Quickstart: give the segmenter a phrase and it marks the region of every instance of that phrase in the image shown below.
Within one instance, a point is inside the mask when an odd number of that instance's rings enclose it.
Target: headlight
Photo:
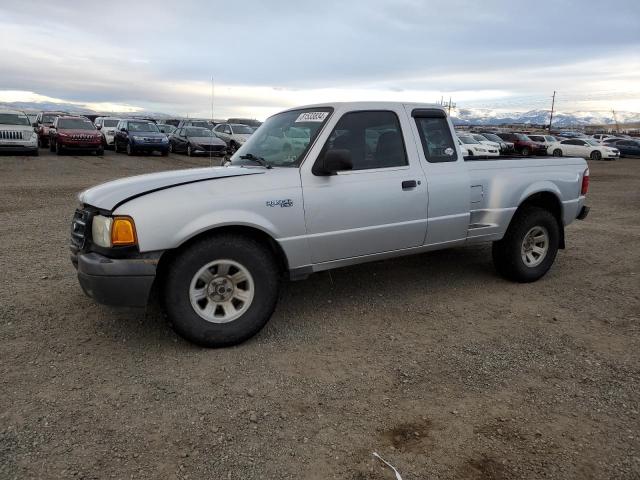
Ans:
[[[110,136],[114,136],[115,132],[113,131],[106,131],[106,135]]]
[[[168,142],[168,138],[166,137],[162,137],[161,140],[163,142]]]
[[[111,236],[112,218],[103,216],[102,215],[98,215],[93,218],[92,227],[92,235],[93,243],[101,247],[107,248],[111,247]]]
[[[93,217],[92,228],[92,235],[93,243],[101,247],[108,248],[115,246],[131,246],[137,244],[137,236],[133,219],[125,216],[107,217],[100,215]]]
[[[132,139],[138,141],[143,140],[143,137],[139,136],[132,136]]]

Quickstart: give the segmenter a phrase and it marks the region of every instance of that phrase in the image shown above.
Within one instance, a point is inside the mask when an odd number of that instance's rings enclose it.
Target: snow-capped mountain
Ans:
[[[510,112],[488,109],[457,108],[452,113],[452,119],[455,125],[489,125],[512,124],[524,124],[547,125],[549,122],[550,110],[534,110],[523,112]],[[570,112],[559,112],[555,111],[553,119],[553,127],[561,127],[591,125],[614,124],[615,121],[611,112],[590,112],[586,111]],[[640,112],[616,112],[616,116],[619,123],[640,122]]]

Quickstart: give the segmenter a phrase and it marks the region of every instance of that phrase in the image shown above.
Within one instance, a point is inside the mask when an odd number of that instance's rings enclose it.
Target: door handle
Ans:
[[[415,180],[405,180],[407,181],[402,181],[402,189],[405,190],[418,187],[417,186],[417,181]]]

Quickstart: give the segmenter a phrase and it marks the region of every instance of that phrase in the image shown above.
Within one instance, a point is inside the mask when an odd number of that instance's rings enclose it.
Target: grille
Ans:
[[[85,245],[89,228],[91,224],[91,215],[89,211],[77,209],[74,214],[71,226],[71,248],[74,250],[81,250]]]
[[[92,135],[80,134],[76,134],[71,136],[71,138],[74,140],[88,140],[96,138]]]
[[[22,140],[23,136],[21,131],[8,131],[0,130],[0,139],[7,140]]]
[[[226,145],[203,145],[201,146],[203,150],[211,152],[218,152],[224,150],[226,147]]]

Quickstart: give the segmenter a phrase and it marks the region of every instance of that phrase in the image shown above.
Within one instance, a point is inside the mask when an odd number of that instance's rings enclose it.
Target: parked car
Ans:
[[[473,137],[472,134],[464,134],[460,133],[456,135],[467,150],[471,156],[499,156],[499,150],[496,146],[492,147],[487,145],[482,144]]]
[[[23,112],[18,110],[4,109],[0,109],[0,152],[27,152],[33,155],[39,155],[38,144],[38,136],[28,116]]]
[[[558,142],[558,139],[551,135],[537,134],[529,134],[528,137],[535,142],[539,143],[545,146],[545,148],[548,148],[548,146],[557,142]]]
[[[457,136],[456,139],[456,140],[460,150],[461,151],[461,155],[466,158],[467,157],[471,156],[471,154],[464,144],[462,142]]]
[[[618,149],[621,157],[636,156],[640,156],[640,140],[632,139],[616,139],[610,143],[605,143],[605,145]]]
[[[483,135],[475,133],[470,133],[471,136],[477,141],[481,144],[496,150],[497,150],[499,154],[501,150],[501,144],[502,143],[489,140]]]
[[[555,136],[557,137],[568,138],[582,138],[587,136],[580,132],[566,131],[562,131],[558,132]]]
[[[58,111],[42,111],[37,115],[35,128],[38,136],[38,143],[41,148],[49,147],[49,141],[50,137],[49,132],[49,128],[53,125],[55,118],[61,115],[68,115],[68,112]]]
[[[160,132],[155,123],[147,120],[129,119],[121,119],[116,128],[116,133],[114,139],[114,150],[116,153],[123,150],[130,156],[140,152],[151,153],[158,151],[164,156],[168,155],[169,151],[169,141],[166,135]]]
[[[594,160],[602,160],[600,159],[614,160],[619,157],[619,150],[615,148],[606,146],[601,144],[596,140],[591,138],[573,138],[560,141],[553,144],[548,147],[548,153],[556,157],[568,156],[577,157]]]
[[[249,126],[242,124],[232,124],[226,123],[216,125],[213,130],[216,135],[227,143],[230,153],[234,153],[255,131]]]
[[[532,154],[537,155],[547,155],[546,147],[542,144],[533,141],[528,136],[521,133],[505,132],[496,133],[496,135],[506,141],[512,142],[514,144],[514,148],[516,152],[524,156],[528,156]]]
[[[87,117],[65,115],[56,117],[53,124],[49,129],[49,143],[51,152],[55,152],[59,155],[67,151],[89,151],[101,156],[104,152],[102,140],[102,136],[95,126]]]
[[[154,283],[172,326],[182,336],[202,346],[219,347],[240,343],[256,334],[268,321],[277,304],[282,275],[301,280],[314,272],[393,257],[475,243],[493,242],[493,260],[499,274],[517,282],[534,282],[550,270],[559,249],[565,248],[565,226],[589,213],[585,204],[590,172],[584,159],[576,158],[526,160],[519,157],[488,159],[463,158],[445,109],[431,105],[373,102],[346,102],[297,108],[272,115],[231,159],[231,166],[172,171],[127,178],[100,185],[81,192],[71,231],[72,260],[84,291],[100,303],[145,307]],[[299,155],[265,153],[265,139],[291,127],[309,130],[308,145]]]
[[[491,132],[487,132],[481,131],[480,134],[488,140],[495,142],[500,144],[500,150],[501,154],[509,154],[515,152],[514,144],[503,139],[499,137],[495,134]]]
[[[157,126],[160,132],[166,134],[168,137],[176,131],[176,127],[170,124],[158,124],[155,126]]]
[[[215,127],[214,123],[209,120],[199,119],[182,119],[175,128],[179,129],[185,127],[195,127],[206,128],[211,130]]]
[[[227,148],[226,143],[215,135],[212,131],[207,128],[197,127],[185,127],[176,130],[169,138],[169,152],[185,153],[189,156],[203,154],[210,154],[218,156],[225,155]]]
[[[103,145],[106,147],[112,147],[114,143],[116,128],[121,118],[111,117],[98,117],[94,120],[94,124],[101,134],[103,139]]]
[[[601,143],[602,143],[607,140],[613,138],[620,138],[615,135],[607,134],[595,134],[591,136],[593,138]]]

